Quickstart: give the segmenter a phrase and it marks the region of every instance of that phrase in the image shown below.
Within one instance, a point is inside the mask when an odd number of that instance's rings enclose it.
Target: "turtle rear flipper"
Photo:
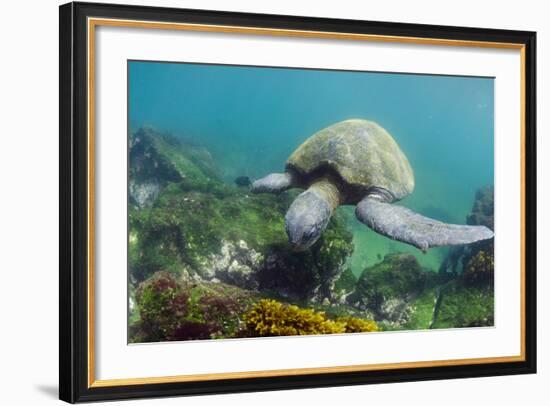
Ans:
[[[381,235],[410,244],[425,252],[431,247],[467,244],[491,238],[495,235],[490,229],[484,226],[475,226],[448,224],[425,217],[405,207],[383,202],[370,196],[363,199],[356,207],[356,215],[359,220]]]
[[[254,193],[273,193],[277,194],[282,192],[292,187],[293,185],[292,178],[290,174],[285,172],[286,173],[273,173],[268,175],[263,178],[257,180],[252,183],[251,192]]]

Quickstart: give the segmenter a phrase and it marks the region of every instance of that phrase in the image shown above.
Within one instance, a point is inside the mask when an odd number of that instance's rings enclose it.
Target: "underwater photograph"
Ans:
[[[354,333],[485,327],[494,327],[494,77],[480,77],[143,61],[129,60],[128,67],[128,343]]]

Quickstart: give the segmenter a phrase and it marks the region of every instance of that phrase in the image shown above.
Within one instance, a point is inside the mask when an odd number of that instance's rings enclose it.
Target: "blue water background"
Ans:
[[[295,69],[131,61],[128,66],[129,76],[129,123],[131,131],[145,124],[172,133],[206,146],[215,158],[224,178],[228,183],[241,174],[256,179],[273,172],[283,172],[286,159],[293,150],[316,131],[339,121],[352,118],[362,118],[376,121],[391,133],[409,159],[415,174],[416,186],[413,193],[399,203],[428,216],[449,222],[464,223],[473,203],[476,190],[484,185],[493,185],[494,171],[494,103],[494,80],[490,78]],[[340,207],[348,216],[354,235],[355,252],[349,262],[355,274],[359,274],[364,268],[378,262],[387,252],[412,252],[426,268],[437,270],[447,248],[432,249],[426,256],[412,247],[377,235],[355,219],[352,207]]]

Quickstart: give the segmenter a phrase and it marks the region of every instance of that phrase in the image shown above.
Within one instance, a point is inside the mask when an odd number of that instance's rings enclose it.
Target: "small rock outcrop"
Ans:
[[[214,162],[209,152],[205,149],[168,134],[160,133],[146,126],[131,134],[129,142],[129,197],[130,203],[139,209],[152,206],[163,187],[172,182],[186,184],[189,188],[201,186],[218,177]]]
[[[439,268],[439,273],[443,275],[451,278],[466,272],[470,261],[481,251],[492,257],[494,249],[494,240],[490,239],[463,246],[452,247]],[[477,190],[474,202],[471,212],[467,215],[467,224],[472,225],[482,225],[487,227],[494,231],[494,190],[492,186],[488,186]]]
[[[347,299],[349,304],[357,308],[373,313],[376,320],[386,323],[394,328],[398,328],[408,322],[414,309],[412,303],[425,288],[428,276],[413,255],[404,253],[392,253],[385,256],[382,262],[364,270],[358,281],[354,292],[349,295]]]
[[[256,290],[259,286],[257,275],[258,271],[262,268],[264,261],[264,256],[260,253],[249,247],[243,239],[236,242],[223,241],[220,252],[212,255],[209,267],[214,277],[226,283],[241,287],[247,289]]]

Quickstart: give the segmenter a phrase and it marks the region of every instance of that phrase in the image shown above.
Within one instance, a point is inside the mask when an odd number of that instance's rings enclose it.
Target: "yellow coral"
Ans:
[[[334,320],[326,319],[324,312],[317,312],[311,309],[302,309],[294,305],[287,305],[274,300],[262,299],[251,308],[248,312],[242,316],[248,330],[246,335],[253,336],[281,336],[296,335],[327,334],[351,332],[377,331],[378,327],[374,321],[364,320],[350,317]]]
[[[373,320],[367,320],[354,317],[346,317],[337,319],[337,321],[345,323],[345,333],[371,332],[379,331],[377,323]]]

